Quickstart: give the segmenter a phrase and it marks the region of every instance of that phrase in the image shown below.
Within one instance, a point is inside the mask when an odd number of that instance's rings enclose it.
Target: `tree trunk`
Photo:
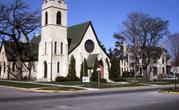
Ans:
[[[29,75],[28,76],[28,80],[32,79],[31,78],[31,74],[32,64],[33,63],[29,62],[28,67]]]
[[[22,72],[22,61],[20,57],[18,57],[17,60],[17,80],[22,80],[23,79]]]

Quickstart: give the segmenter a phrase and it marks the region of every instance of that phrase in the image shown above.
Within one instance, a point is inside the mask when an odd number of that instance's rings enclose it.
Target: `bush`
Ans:
[[[56,77],[55,81],[58,82],[62,82],[69,81],[69,79],[65,77],[61,76],[57,76],[59,77]]]
[[[98,72],[94,72],[91,74],[90,81],[98,81]]]
[[[115,82],[119,82],[126,81],[126,79],[120,78],[113,78],[114,83]]]
[[[77,77],[76,77],[74,81],[81,81],[81,79]]]
[[[134,77],[134,73],[132,72],[125,71],[124,73],[123,71],[122,78],[133,78]]]
[[[74,80],[69,79],[71,78],[61,76],[57,76],[59,77],[56,77],[55,81],[57,82],[61,82],[72,81],[80,81],[80,78],[76,77],[75,76]]]
[[[108,81],[105,79],[100,79],[100,82],[106,83]]]

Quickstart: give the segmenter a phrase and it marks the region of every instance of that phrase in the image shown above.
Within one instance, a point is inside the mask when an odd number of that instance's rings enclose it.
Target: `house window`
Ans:
[[[6,66],[5,61],[3,66],[4,68],[4,74],[6,70]]]
[[[44,61],[44,78],[47,78],[47,71],[48,73],[47,69],[48,67],[46,66],[48,66],[46,61]]]
[[[61,43],[61,54],[63,54],[63,43]]]
[[[56,16],[57,24],[61,25],[61,13],[62,12],[58,11]]]
[[[60,62],[58,62],[57,65],[57,73],[61,72],[60,71]]]
[[[55,40],[54,48],[54,52],[56,55],[57,51],[57,42]]]
[[[162,64],[166,63],[165,62],[165,59],[163,57],[162,59]]]
[[[164,75],[165,73],[165,68],[163,66],[162,71]]]
[[[48,12],[46,12],[45,15],[45,25],[49,24],[48,23]]]

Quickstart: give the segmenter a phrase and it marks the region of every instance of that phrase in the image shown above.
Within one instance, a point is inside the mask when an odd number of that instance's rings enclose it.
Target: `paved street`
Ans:
[[[35,93],[16,90],[2,87],[0,87],[0,106],[1,110],[179,110],[179,95],[169,94],[163,94],[159,93],[156,91],[143,91],[131,93],[132,92],[122,93],[124,92],[118,93],[116,92],[107,94],[103,94],[84,95],[80,96],[80,94],[69,97],[58,97],[58,95],[65,94],[67,93]]]

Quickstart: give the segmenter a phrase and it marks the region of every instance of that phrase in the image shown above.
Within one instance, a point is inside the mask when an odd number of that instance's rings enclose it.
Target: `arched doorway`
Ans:
[[[48,62],[44,61],[44,78],[47,78],[47,63]]]
[[[100,70],[101,78],[102,79],[104,79],[104,65],[102,60],[99,61],[100,68],[101,72]]]

